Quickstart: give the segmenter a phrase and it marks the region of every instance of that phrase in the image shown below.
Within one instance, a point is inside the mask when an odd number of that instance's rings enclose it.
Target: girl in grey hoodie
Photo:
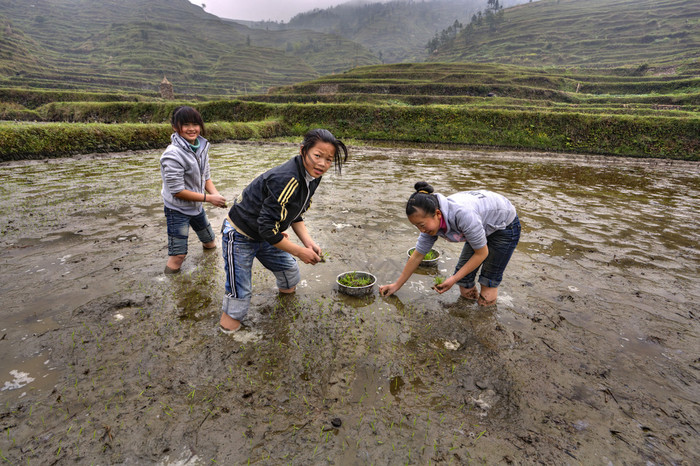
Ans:
[[[164,270],[166,274],[178,273],[186,257],[189,229],[191,225],[205,249],[216,249],[215,237],[203,207],[204,201],[218,207],[226,207],[226,199],[219,194],[211,179],[208,154],[209,142],[200,134],[204,134],[204,123],[198,111],[187,105],[174,109],[171,121],[173,132],[170,144],[160,158],[161,172],[163,183],[161,192],[164,203],[164,210],[167,221],[168,243],[168,260]]]

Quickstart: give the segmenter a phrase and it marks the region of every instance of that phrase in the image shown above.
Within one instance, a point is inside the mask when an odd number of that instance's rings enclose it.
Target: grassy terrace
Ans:
[[[0,89],[0,114],[6,119],[83,124],[78,127],[90,133],[94,124],[106,128],[123,128],[127,132],[136,131],[135,123],[160,125],[164,134],[148,142],[147,148],[167,144],[167,117],[176,105],[188,102],[199,108],[207,122],[235,122],[275,128],[267,131],[224,132],[227,137],[298,136],[311,127],[324,126],[345,138],[413,143],[442,143],[533,150],[547,150],[692,160],[700,160],[700,80],[696,63],[686,62],[674,66],[674,75],[653,66],[595,69],[529,68],[512,65],[430,63],[366,66],[344,73],[274,89],[263,95],[249,95],[234,101],[213,96],[183,99],[181,103],[164,102],[152,94],[93,93]],[[77,148],[54,143],[17,151],[14,145],[5,146],[3,160],[74,153]],[[16,133],[32,138],[53,137],[51,132],[39,133],[32,126],[6,124],[1,127],[4,139]],[[120,150],[145,147],[136,133],[129,141],[114,145],[96,144],[92,150]],[[21,146],[24,136],[12,139]]]
[[[434,60],[453,62],[494,62],[533,66],[583,65],[588,66],[618,66],[625,63],[663,63],[672,68],[681,60],[700,59],[700,2],[684,0],[541,0],[505,10],[502,22],[493,31],[486,21],[462,32],[453,42],[442,47],[433,56]]]

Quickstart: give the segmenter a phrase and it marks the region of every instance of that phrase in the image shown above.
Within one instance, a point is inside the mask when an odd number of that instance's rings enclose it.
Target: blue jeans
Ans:
[[[292,255],[275,247],[264,241],[256,241],[236,231],[227,219],[225,220],[222,229],[222,251],[226,276],[225,295],[223,299],[222,310],[232,318],[240,321],[247,315],[250,304],[252,289],[251,281],[253,260],[257,258],[265,268],[273,272],[279,289],[290,289],[295,287],[300,281],[299,267]]]
[[[502,230],[498,230],[487,237],[488,255],[482,264],[459,281],[456,284],[469,289],[475,286],[475,279],[477,272],[481,269],[478,281],[482,285],[489,287],[498,287],[501,282],[504,271],[518,243],[520,237],[521,227],[518,216],[514,220]],[[464,266],[474,253],[473,247],[466,243],[459,258],[458,263],[455,269],[455,273]]]
[[[197,215],[193,216],[184,214],[176,210],[164,206],[164,211],[167,223],[168,243],[168,256],[182,255],[186,255],[188,251],[188,241],[189,227],[191,226],[202,243],[208,243],[214,241],[215,237],[214,233],[208,220],[204,209]]]

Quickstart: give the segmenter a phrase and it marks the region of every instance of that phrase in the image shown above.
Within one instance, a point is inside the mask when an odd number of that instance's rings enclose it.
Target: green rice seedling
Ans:
[[[436,259],[439,257],[439,253],[436,250],[432,249],[427,253],[426,253],[423,259],[423,260],[427,261]],[[416,248],[412,248],[408,251],[409,255],[412,255]]]
[[[350,287],[363,287],[372,284],[373,281],[371,277],[367,276],[359,276],[354,272],[349,272],[338,279],[338,282],[342,285]]]

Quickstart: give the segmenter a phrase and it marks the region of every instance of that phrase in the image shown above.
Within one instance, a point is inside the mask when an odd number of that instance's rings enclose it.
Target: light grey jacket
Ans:
[[[178,134],[174,132],[171,137],[171,143],[166,149],[160,158],[161,172],[163,183],[161,193],[165,206],[187,215],[198,215],[202,210],[202,203],[183,200],[173,196],[184,189],[204,194],[205,183],[210,177],[209,159],[208,155],[209,143],[206,139],[200,136],[198,138],[200,146],[195,154],[187,141]]]
[[[447,226],[447,230],[438,232],[436,236],[420,233],[415,250],[422,254],[428,253],[439,236],[451,242],[468,242],[474,250],[479,249],[487,244],[486,237],[496,231],[506,228],[516,218],[516,210],[509,200],[500,194],[485,190],[457,192],[447,197],[437,193],[439,207]]]

